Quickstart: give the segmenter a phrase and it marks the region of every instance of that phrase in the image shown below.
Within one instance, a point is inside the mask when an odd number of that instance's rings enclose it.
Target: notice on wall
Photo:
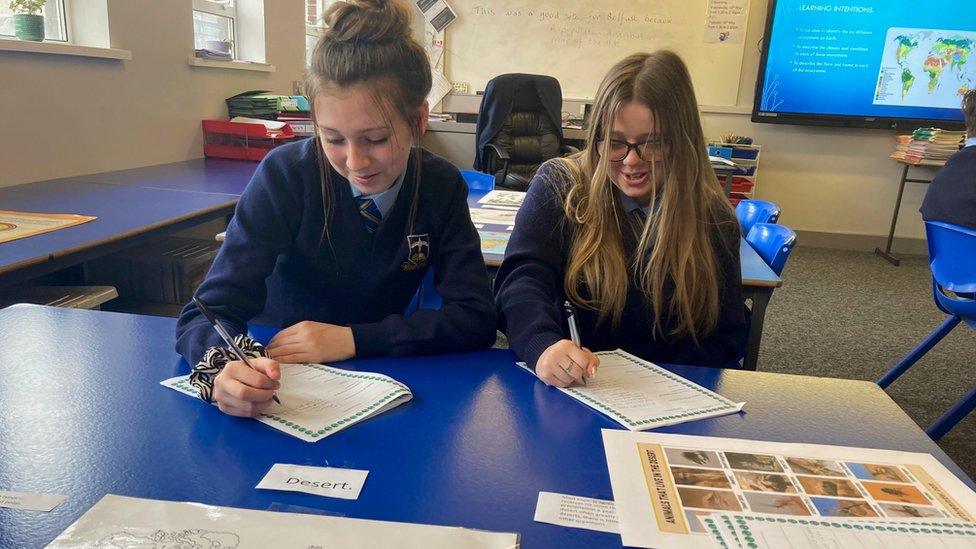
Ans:
[[[709,0],[707,9],[704,33],[704,43],[743,43],[749,8],[749,0]]]

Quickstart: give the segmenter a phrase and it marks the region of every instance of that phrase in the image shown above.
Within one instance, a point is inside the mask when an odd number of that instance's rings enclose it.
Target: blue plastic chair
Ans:
[[[791,229],[785,226],[769,223],[755,223],[749,231],[745,239],[763,259],[776,274],[780,275],[790,254],[796,243],[796,233]]]
[[[493,190],[494,186],[494,176],[490,174],[468,169],[461,169],[460,171],[470,191],[482,191],[487,192]]]
[[[940,341],[962,321],[971,328],[976,329],[976,253],[976,230],[944,222],[925,221],[934,300],[939,309],[948,314],[947,318],[914,349],[877,381],[879,387],[886,388]],[[925,430],[934,440],[938,440],[976,407],[976,386]]]
[[[778,205],[770,201],[750,199],[739,200],[739,202],[736,207],[736,215],[742,229],[743,234],[748,234],[755,223],[769,223],[773,224],[777,223],[781,212]]]
[[[429,268],[421,284],[410,303],[404,312],[404,316],[408,317],[415,313],[418,309],[440,309],[442,303],[442,299],[440,295],[436,290],[434,284],[434,270]]]

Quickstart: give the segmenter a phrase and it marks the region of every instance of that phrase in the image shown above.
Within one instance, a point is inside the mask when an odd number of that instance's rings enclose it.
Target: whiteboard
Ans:
[[[679,52],[689,68],[700,105],[727,106],[736,104],[744,48],[740,30],[737,41],[706,43],[704,38],[708,8],[726,0],[603,0],[596,2],[572,0],[450,0],[459,18],[445,30],[445,75],[453,82],[468,82],[472,91],[484,90],[488,80],[499,74],[518,72],[551,75],[560,81],[564,99],[593,99],[603,76],[614,63],[631,53],[666,48]]]

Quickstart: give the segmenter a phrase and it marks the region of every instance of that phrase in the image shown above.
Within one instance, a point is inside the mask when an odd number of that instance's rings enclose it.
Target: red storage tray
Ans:
[[[202,120],[204,136],[204,156],[259,161],[273,148],[280,145],[294,140],[295,136],[290,126],[286,124],[280,130],[269,130],[261,124],[256,124],[215,120]]]

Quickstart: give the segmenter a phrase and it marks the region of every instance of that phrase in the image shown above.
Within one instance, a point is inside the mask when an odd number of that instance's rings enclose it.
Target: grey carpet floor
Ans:
[[[938,310],[932,298],[931,279],[926,257],[906,256],[897,268],[872,253],[797,247],[793,252],[783,273],[784,286],[775,290],[768,306],[758,366],[762,371],[869,380],[876,380],[944,320],[945,314]],[[976,381],[976,331],[962,323],[888,389],[888,393],[921,427],[926,427],[970,389]],[[976,419],[976,412],[962,421],[939,442],[940,447],[972,478],[976,477]]]

